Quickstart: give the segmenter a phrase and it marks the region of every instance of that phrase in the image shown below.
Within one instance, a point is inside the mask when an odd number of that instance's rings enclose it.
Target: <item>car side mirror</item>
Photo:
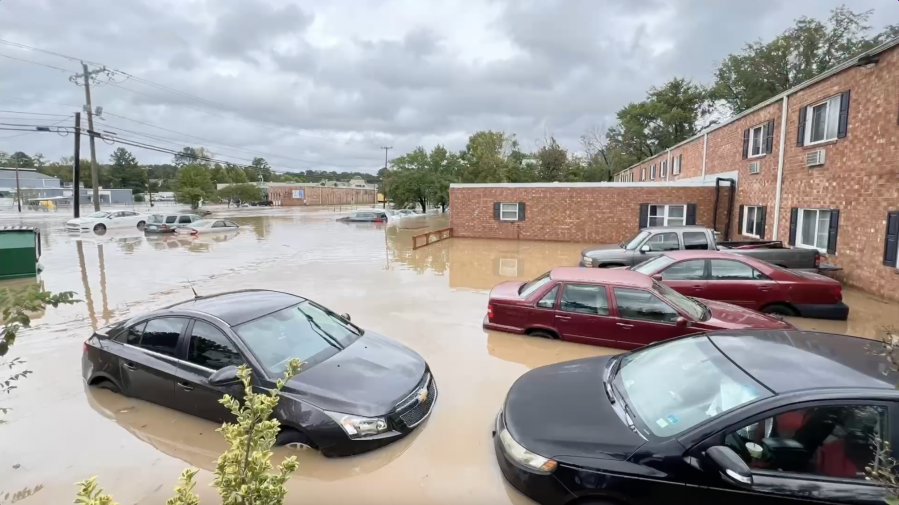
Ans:
[[[648,244],[644,244],[646,245],[641,246],[639,250],[641,253],[645,253],[650,251],[651,249],[649,245]]]
[[[657,281],[662,282],[663,280],[663,278],[661,274],[657,273],[652,275],[651,278]]]
[[[211,385],[220,386],[227,385],[238,380],[237,371],[238,373],[238,368],[233,365],[229,365],[215,372],[209,377],[208,381]]]
[[[682,317],[678,317],[675,322],[675,326],[679,328],[685,328],[689,326],[689,322],[686,318]]]
[[[340,316],[347,321],[351,321],[351,316],[347,313],[345,313]]]
[[[750,468],[734,451],[725,446],[713,446],[706,451],[706,458],[720,473],[722,479],[740,488],[751,488],[753,484],[753,480]]]

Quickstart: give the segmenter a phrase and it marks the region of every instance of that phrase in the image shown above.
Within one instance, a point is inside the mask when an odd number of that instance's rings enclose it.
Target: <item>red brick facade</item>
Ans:
[[[325,205],[368,204],[376,203],[377,193],[376,189],[368,189],[344,187],[332,187],[311,185],[307,186],[298,185],[294,186],[269,186],[269,198],[275,205],[286,206]],[[294,191],[300,191],[301,198],[294,198]]]

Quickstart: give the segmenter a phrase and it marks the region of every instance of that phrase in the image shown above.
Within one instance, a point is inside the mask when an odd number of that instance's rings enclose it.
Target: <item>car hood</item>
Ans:
[[[83,217],[85,218],[77,218],[71,219],[66,222],[68,224],[74,224],[76,225],[92,223],[97,222],[97,219],[93,218],[89,218]]]
[[[582,256],[587,256],[593,258],[618,255],[626,250],[617,244],[604,244],[587,248],[582,251]]]
[[[506,427],[517,442],[534,453],[554,459],[570,457],[624,460],[644,443],[644,439],[627,427],[612,407],[604,390],[603,373],[609,357],[599,357],[566,362],[531,370],[519,378],[509,391],[504,408],[504,419]]]
[[[286,384],[284,392],[287,396],[309,403],[325,410],[370,417],[384,415],[391,411],[397,403],[410,393],[421,380],[427,368],[425,360],[413,351],[381,335],[367,331],[364,335],[341,351],[324,361],[298,374]]]
[[[700,299],[701,303],[707,306],[711,312],[711,318],[703,323],[718,329],[733,329],[754,328],[777,329],[796,329],[792,324],[777,318],[746,308],[724,302]]]
[[[525,284],[525,282],[519,281],[506,281],[495,286],[491,291],[489,295],[489,299],[520,299],[519,289]]]

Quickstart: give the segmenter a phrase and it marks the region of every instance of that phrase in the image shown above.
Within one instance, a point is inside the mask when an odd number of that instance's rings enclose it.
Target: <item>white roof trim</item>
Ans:
[[[598,188],[655,188],[678,187],[714,187],[716,183],[716,178],[727,178],[737,180],[739,172],[734,171],[730,172],[709,175],[704,178],[699,177],[674,181],[646,182],[593,182],[571,183],[551,182],[529,183],[450,183],[450,189],[501,188],[517,189],[540,188],[563,189]]]

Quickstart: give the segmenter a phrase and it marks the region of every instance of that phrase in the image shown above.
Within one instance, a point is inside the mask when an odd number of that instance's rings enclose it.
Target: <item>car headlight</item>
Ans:
[[[341,426],[341,427],[351,439],[360,439],[375,436],[389,431],[387,423],[385,419],[380,417],[374,418],[363,417],[340,413],[324,411],[325,413]]]
[[[556,461],[536,454],[529,451],[513,439],[507,428],[500,431],[500,440],[502,444],[506,455],[516,464],[526,469],[537,473],[548,474],[552,473],[558,465]]]
[[[589,265],[592,264],[592,258],[588,256],[583,256],[583,261],[585,265]]]

